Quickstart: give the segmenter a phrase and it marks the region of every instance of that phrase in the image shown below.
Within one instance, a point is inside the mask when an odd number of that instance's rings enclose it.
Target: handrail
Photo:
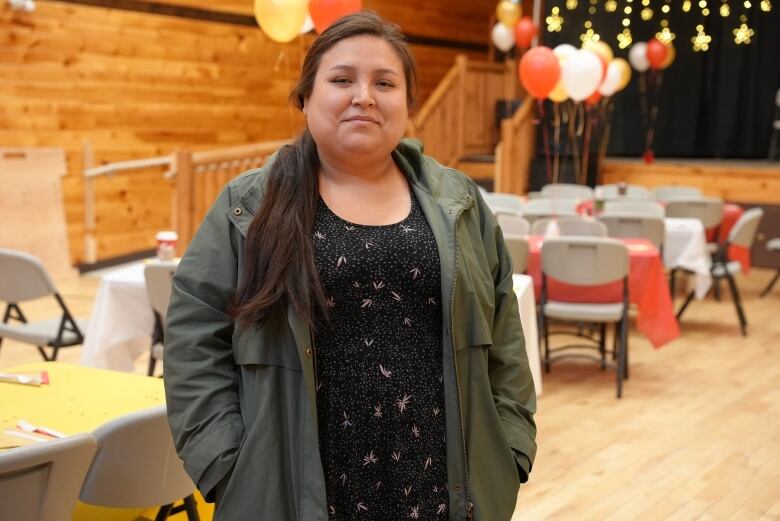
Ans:
[[[86,178],[90,178],[102,175],[111,175],[121,171],[141,169],[150,167],[171,165],[173,161],[173,155],[155,157],[117,162],[85,169],[82,175]]]
[[[521,106],[511,118],[504,119],[501,124],[501,139],[496,149],[497,166],[494,190],[498,192],[512,193],[521,195],[527,193],[530,164],[533,156],[534,142],[534,129],[533,125],[535,98],[527,96]]]

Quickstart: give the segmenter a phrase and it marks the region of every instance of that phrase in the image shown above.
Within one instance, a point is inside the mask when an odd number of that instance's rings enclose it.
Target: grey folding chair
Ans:
[[[497,221],[505,237],[508,234],[522,236],[528,236],[530,231],[530,224],[525,218],[518,215],[512,215],[501,213],[496,216]]]
[[[582,236],[607,237],[607,228],[601,222],[576,216],[568,216],[554,218],[548,217],[536,219],[531,227],[531,235],[545,235],[548,228],[554,221],[557,225],[560,236]]]
[[[513,261],[513,274],[522,274],[526,272],[527,268],[530,249],[528,241],[526,236],[510,234],[504,234],[504,239]]]
[[[651,192],[643,186],[630,184],[625,185],[626,190],[625,194],[620,194],[620,184],[608,184],[606,185],[601,185],[600,190],[603,197],[607,200],[627,198],[642,200],[651,200]]]
[[[578,200],[567,198],[559,198],[544,198],[534,199],[527,202],[523,211],[523,216],[531,223],[537,219],[546,217],[577,216],[576,208],[577,210]]]
[[[617,213],[600,215],[599,220],[607,227],[609,237],[620,238],[643,238],[648,240],[653,243],[655,247],[661,251],[665,237],[665,225],[662,217],[656,217],[627,214],[618,214]]]
[[[154,324],[148,370],[148,376],[154,376],[156,362],[163,358],[164,330],[164,325],[171,296],[172,288],[172,280],[177,264],[170,262],[157,262],[145,265],[144,274],[148,296],[155,319]]]
[[[762,292],[760,296],[763,298],[772,290],[778,279],[780,279],[780,263],[778,263],[778,267],[775,274],[766,287]],[[766,244],[766,249],[771,252],[774,252],[780,254],[780,238],[775,238],[770,240]]]
[[[551,183],[543,186],[541,190],[542,195],[549,198],[550,196],[586,200],[592,200],[594,197],[593,190],[591,187],[584,185],[564,183]]]
[[[740,324],[742,335],[747,337],[747,328],[748,324],[734,276],[741,271],[741,264],[737,261],[731,261],[727,258],[730,245],[735,245],[750,249],[754,241],[763,213],[762,208],[752,208],[743,213],[732,228],[727,239],[714,256],[711,269],[714,285],[718,284],[723,279],[727,280]],[[678,321],[684,312],[693,299],[695,292],[692,290],[677,313]]]
[[[541,252],[542,286],[539,323],[544,345],[543,361],[546,372],[550,371],[551,362],[567,358],[582,358],[594,361],[604,369],[612,366],[616,371],[617,398],[622,397],[623,379],[628,377],[628,290],[629,256],[627,247],[619,241],[610,238],[560,237],[544,241]],[[575,303],[550,300],[548,292],[548,277],[573,285],[585,286],[600,285],[623,280],[622,301],[615,303]],[[550,348],[550,320],[579,323],[587,322],[600,324],[600,338],[592,339],[596,344],[576,344]],[[606,323],[615,323],[613,355],[616,364],[606,361]],[[583,353],[593,349],[600,353],[599,358]]]
[[[43,442],[8,450],[0,451],[0,506],[2,519],[17,521],[70,521],[85,476],[96,450],[96,440],[91,434],[79,434],[55,440]]]
[[[723,203],[722,199],[713,197],[676,197],[669,200],[666,206],[665,217],[688,218],[700,219],[706,231],[707,230],[719,227],[723,219]]]
[[[163,521],[173,514],[186,510],[188,521],[199,521],[196,502],[193,495],[195,486],[185,471],[183,465],[176,452],[167,420],[166,406],[156,407],[128,414],[110,421],[93,432],[99,448],[81,489],[80,500],[86,503],[111,508],[151,508],[161,505],[155,521]],[[183,504],[176,507],[172,505],[183,497]]]
[[[0,346],[3,339],[7,338],[23,343],[35,345],[43,358],[48,361],[56,360],[60,348],[82,344],[84,340],[83,332],[87,326],[87,322],[73,317],[45,268],[38,258],[24,252],[0,248],[0,302],[7,303],[0,328]],[[20,307],[21,303],[45,297],[54,297],[61,311],[61,315],[57,318],[32,322],[28,321]],[[53,348],[50,356],[45,352],[45,347]]]
[[[522,214],[524,206],[524,200],[519,196],[514,194],[490,192],[483,196],[484,199],[488,206],[495,215],[502,214],[518,215]]]
[[[673,198],[682,197],[701,197],[702,193],[701,190],[695,187],[685,186],[658,186],[653,189],[652,193],[654,200],[661,202],[665,202]]]
[[[665,217],[665,210],[663,206],[657,202],[650,200],[623,198],[625,199],[614,199],[605,201],[603,210],[601,215],[634,215],[663,218]]]

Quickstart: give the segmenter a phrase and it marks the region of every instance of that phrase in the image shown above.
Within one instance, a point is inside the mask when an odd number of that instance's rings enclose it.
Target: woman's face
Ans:
[[[387,157],[403,137],[408,117],[407,96],[403,64],[399,56],[389,44],[380,38],[368,35],[359,35],[341,41],[323,54],[316,75],[312,92],[304,101],[304,111],[307,117],[308,126],[320,152],[332,157],[367,156]]]

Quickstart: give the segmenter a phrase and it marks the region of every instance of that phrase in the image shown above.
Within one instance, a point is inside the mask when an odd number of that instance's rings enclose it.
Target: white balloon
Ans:
[[[509,51],[515,44],[515,38],[514,31],[501,23],[496,23],[492,30],[491,37],[495,47],[504,52]]]
[[[553,49],[553,52],[560,62],[564,60],[576,52],[577,48],[572,45],[563,43],[557,46]]]
[[[314,29],[314,24],[313,22],[310,14],[308,14],[300,30],[300,34],[304,34],[308,33]]]
[[[619,65],[613,61],[608,65],[605,78],[599,89],[599,93],[606,97],[613,95],[617,90],[620,85],[622,78],[622,72]]]
[[[644,72],[649,68],[650,64],[647,55],[647,44],[644,42],[640,42],[633,45],[629,51],[628,58],[633,68],[639,72]]]
[[[600,58],[593,52],[588,50],[580,49],[575,52],[561,63],[562,72],[561,77],[564,86],[570,98],[576,101],[580,101],[584,100],[593,94],[598,88],[602,80],[602,63]]]

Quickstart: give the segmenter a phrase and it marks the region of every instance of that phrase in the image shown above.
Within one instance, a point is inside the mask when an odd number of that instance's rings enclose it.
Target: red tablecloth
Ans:
[[[680,336],[680,329],[674,313],[673,306],[661,259],[658,251],[649,241],[642,239],[622,239],[629,249],[630,258],[629,295],[630,302],[638,305],[637,327],[651,342],[655,347],[660,347]],[[570,302],[591,302],[595,303],[618,302],[622,299],[622,282],[596,286],[574,286],[548,278],[549,299]],[[541,276],[540,255],[543,237],[529,236],[530,251],[528,273],[534,280],[536,294],[538,299],[541,289]]]

